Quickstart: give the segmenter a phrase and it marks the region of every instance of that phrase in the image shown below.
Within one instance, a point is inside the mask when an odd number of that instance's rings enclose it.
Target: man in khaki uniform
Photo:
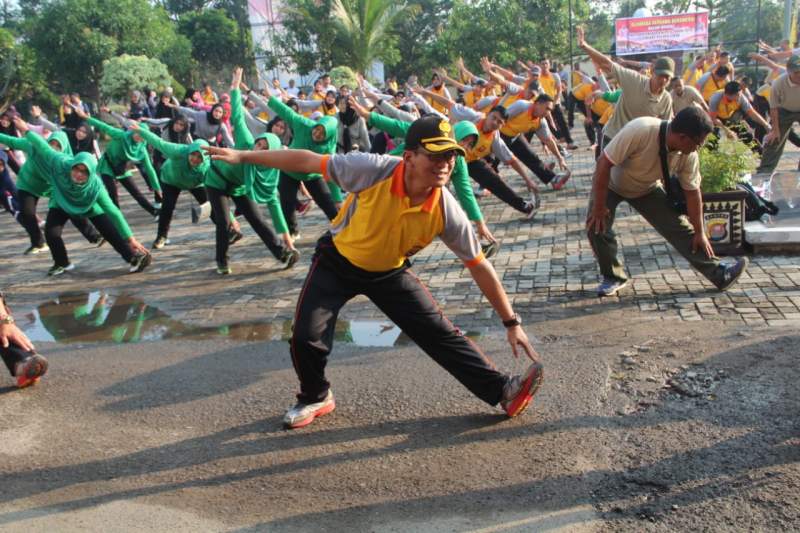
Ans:
[[[700,93],[695,87],[685,84],[683,78],[674,77],[670,85],[670,94],[672,99],[673,111],[676,114],[685,108],[691,105],[695,105],[708,112],[708,106]]]
[[[605,125],[603,145],[607,144],[627,123],[636,118],[648,116],[669,120],[673,115],[672,99],[666,88],[674,75],[674,61],[668,57],[660,57],[653,63],[652,73],[649,77],[612,62],[611,58],[593,48],[585,42],[583,28],[577,27],[577,43],[603,73],[616,79],[622,92],[611,120]]]
[[[770,118],[772,129],[763,139],[765,149],[757,173],[772,173],[780,160],[787,138],[792,130],[793,122],[800,122],[800,56],[793,55],[787,62],[786,72],[773,81],[769,97],[770,111]]]
[[[724,265],[715,256],[704,231],[698,155],[696,151],[714,127],[706,112],[692,105],[680,112],[667,126],[664,139],[670,173],[678,178],[686,200],[688,218],[673,208],[662,184],[662,166],[659,152],[661,120],[651,117],[640,117],[629,122],[604,149],[602,156],[597,161],[587,219],[588,237],[598,262],[603,279],[597,290],[599,296],[612,296],[626,285],[628,281],[618,249],[616,236],[612,229],[616,208],[624,199],[638,212],[700,272],[720,290],[725,290],[737,280],[748,264],[747,258],[739,258],[734,264]]]

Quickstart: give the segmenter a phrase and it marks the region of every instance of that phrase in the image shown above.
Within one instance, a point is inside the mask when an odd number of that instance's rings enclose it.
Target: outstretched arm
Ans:
[[[577,26],[576,29],[577,41],[577,45],[584,50],[592,61],[606,74],[611,74],[613,63],[609,57],[590,46],[585,40],[585,34],[582,26]]]
[[[212,159],[226,162],[233,165],[242,164],[250,164],[274,168],[287,172],[301,174],[311,174],[320,173],[326,157],[308,150],[299,150],[293,149],[275,150],[245,151],[209,146],[204,148],[211,155]]]

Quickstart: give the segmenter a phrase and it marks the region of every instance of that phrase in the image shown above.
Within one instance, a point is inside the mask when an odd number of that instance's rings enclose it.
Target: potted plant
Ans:
[[[716,253],[732,255],[744,253],[745,200],[748,193],[738,188],[737,184],[747,180],[758,164],[756,157],[750,146],[734,137],[722,136],[721,138],[711,135],[708,141],[699,151],[699,162],[702,179],[701,188],[703,199],[703,213],[706,232]]]

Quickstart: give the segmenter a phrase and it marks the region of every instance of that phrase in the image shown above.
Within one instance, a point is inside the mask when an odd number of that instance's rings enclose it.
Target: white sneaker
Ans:
[[[325,399],[320,402],[309,404],[305,404],[299,403],[287,411],[284,417],[284,424],[287,429],[294,429],[302,427],[310,424],[317,417],[323,416],[332,412],[335,408],[335,400],[331,390],[329,390]]]

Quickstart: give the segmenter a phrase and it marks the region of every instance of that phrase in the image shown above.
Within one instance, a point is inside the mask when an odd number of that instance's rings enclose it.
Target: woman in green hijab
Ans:
[[[124,187],[143,209],[154,216],[158,216],[160,210],[152,205],[135,184],[128,172],[128,166],[139,165],[150,186],[157,194],[161,194],[161,187],[155,170],[152,165],[146,144],[137,132],[114,127],[98,119],[91,117],[81,110],[75,109],[79,116],[111,138],[99,162],[97,170],[114,204],[119,207],[117,181]]]
[[[59,275],[75,267],[69,261],[62,237],[63,226],[70,217],[87,217],[99,232],[130,265],[130,272],[139,272],[150,264],[152,257],[136,239],[118,208],[114,205],[96,172],[98,162],[91,154],[83,152],[74,157],[52,149],[44,139],[28,129],[27,124],[19,118],[15,122],[16,127],[41,155],[51,187],[49,210],[45,226],[45,237],[55,263],[47,275]]]
[[[18,175],[16,184],[20,206],[20,221],[29,236],[31,244],[24,254],[37,254],[47,249],[44,237],[40,228],[36,210],[39,198],[49,195],[50,189],[47,173],[41,158],[27,139],[0,134],[0,144],[6,145],[15,150],[23,151],[27,158]],[[85,217],[72,217],[71,221],[89,242],[100,245],[104,242],[100,235]],[[66,134],[61,131],[56,131],[49,136],[47,140],[52,149],[72,155],[71,147]]]
[[[166,161],[162,164],[160,177],[162,187],[163,201],[158,223],[158,229],[153,248],[158,249],[163,248],[168,242],[167,237],[173,213],[179,196],[182,191],[189,191],[200,205],[207,201],[207,195],[203,185],[204,180],[210,168],[210,160],[201,148],[209,143],[204,140],[197,140],[189,144],[170,143],[146,129],[141,127],[139,123],[132,122],[129,126],[131,131],[136,132],[149,144],[162,153]]]
[[[217,272],[223,276],[232,273],[228,263],[229,230],[226,215],[228,211],[228,196],[232,199],[238,210],[242,213],[275,258],[287,268],[292,267],[299,258],[299,253],[294,247],[285,222],[277,193],[278,170],[252,165],[231,165],[224,162],[212,162],[204,183],[215,218],[216,228],[216,252]],[[235,68],[231,85],[231,118],[235,139],[235,148],[241,150],[281,150],[280,140],[274,134],[264,133],[254,139],[246,124],[240,89],[242,68]],[[282,235],[280,240],[264,221],[257,209],[257,204],[266,204],[271,214],[277,233]]]

